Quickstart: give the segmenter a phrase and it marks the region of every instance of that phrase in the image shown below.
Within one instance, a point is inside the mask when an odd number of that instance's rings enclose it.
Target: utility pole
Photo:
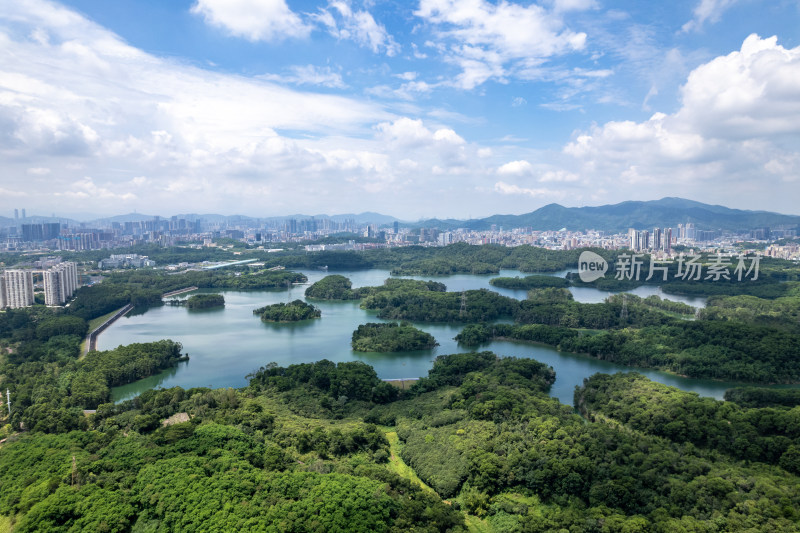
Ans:
[[[7,387],[7,404],[8,408],[9,416],[11,415],[11,408],[10,395],[10,391]],[[1,396],[1,391],[0,394]]]
[[[76,471],[76,458],[73,454],[72,459],[72,481],[70,485],[74,487],[75,483]]]
[[[622,321],[627,322],[628,318],[627,297],[627,293],[623,293],[622,298],[623,301],[622,306],[620,317]]]

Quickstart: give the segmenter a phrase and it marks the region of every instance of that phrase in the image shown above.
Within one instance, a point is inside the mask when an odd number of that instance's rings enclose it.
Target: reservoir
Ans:
[[[265,324],[251,310],[265,305],[305,298],[304,293],[308,285],[297,285],[288,290],[262,291],[194,291],[199,292],[220,292],[225,298],[225,308],[197,311],[175,306],[163,306],[151,308],[142,313],[133,312],[117,321],[98,337],[98,350],[104,350],[127,344],[168,338],[182,343],[184,352],[190,354],[190,360],[162,373],[113,389],[113,399],[117,401],[131,398],[150,388],[190,387],[241,387],[247,385],[246,375],[271,362],[283,366],[326,359],[336,362],[361,361],[374,367],[380,378],[387,379],[414,378],[426,375],[436,356],[472,350],[458,345],[452,338],[462,329],[463,325],[415,323],[417,327],[433,335],[439,344],[436,348],[417,352],[387,353],[359,353],[350,349],[351,334],[359,324],[378,321],[375,311],[360,310],[358,301],[339,302],[308,300],[322,310],[321,319],[288,324]],[[653,380],[706,396],[721,398],[726,388],[742,384],[684,378],[663,372],[631,368],[575,354],[560,352],[549,346],[502,341],[496,341],[482,346],[477,350],[490,350],[499,355],[533,358],[554,367],[557,378],[550,395],[571,406],[574,388],[596,372],[638,371]],[[516,298],[525,298],[527,292],[493,288],[488,281],[497,275],[464,275],[441,277],[422,276],[413,278],[444,282],[449,292],[485,288]],[[370,270],[335,272],[350,277],[354,287],[379,285],[390,276],[389,270]],[[705,304],[705,299],[665,295],[655,286],[642,286],[630,292],[643,297],[653,294],[699,307]],[[572,288],[576,301],[591,303],[603,301],[610,293],[589,288]],[[320,271],[303,271],[311,284],[329,273]],[[501,271],[500,276],[525,276],[517,271]]]

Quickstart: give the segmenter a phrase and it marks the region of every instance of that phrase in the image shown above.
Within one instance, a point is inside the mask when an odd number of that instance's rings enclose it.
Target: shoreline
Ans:
[[[87,334],[84,342],[85,349],[79,358],[85,357],[89,352],[96,351],[97,339],[102,332],[110,326],[117,320],[131,311],[134,306],[129,303],[117,311],[103,323]],[[160,296],[163,298],[196,290],[199,287],[193,286],[165,293]]]

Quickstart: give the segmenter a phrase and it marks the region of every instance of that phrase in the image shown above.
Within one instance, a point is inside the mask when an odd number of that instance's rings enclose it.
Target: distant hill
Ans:
[[[329,219],[339,222],[352,219],[359,224],[374,224],[383,225],[392,223],[398,219],[390,216],[372,212],[365,212],[358,214],[345,214],[331,215],[321,214],[315,215],[297,214],[281,216],[255,217],[240,215],[224,215],[209,213],[205,214],[189,213],[175,215],[178,219],[183,218],[191,221],[202,219],[210,223],[227,223],[232,224],[265,221],[281,221],[291,219],[303,220],[313,218],[320,220]],[[116,222],[121,223],[153,220],[155,216],[137,213],[121,215],[99,219],[91,222],[101,222],[105,223]],[[161,220],[171,218],[162,216]]]
[[[530,227],[536,230],[557,230],[563,228],[579,231],[593,229],[615,232],[623,232],[629,228],[648,229],[655,227],[672,227],[689,222],[694,223],[697,229],[737,231],[763,227],[787,226],[792,227],[800,226],[800,216],[779,214],[774,212],[731,209],[723,206],[706,204],[680,198],[668,197],[660,200],[648,201],[628,201],[617,204],[592,207],[565,207],[558,204],[549,204],[530,213],[519,215],[494,215],[486,218],[462,221],[432,219],[414,225],[450,229],[459,227],[477,230],[489,229],[493,225],[509,228],[518,227]]]

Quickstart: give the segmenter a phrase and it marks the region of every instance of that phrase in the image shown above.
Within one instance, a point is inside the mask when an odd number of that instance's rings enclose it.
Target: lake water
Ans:
[[[470,351],[457,345],[453,338],[463,327],[459,325],[415,323],[417,327],[433,335],[440,345],[432,350],[398,353],[357,353],[350,349],[351,334],[359,324],[379,321],[375,312],[359,309],[359,301],[343,302],[311,301],[322,310],[322,318],[293,324],[265,324],[251,312],[256,307],[303,298],[307,285],[298,285],[289,290],[269,291],[219,291],[225,296],[225,308],[191,311],[183,307],[163,306],[121,318],[98,337],[98,349],[102,350],[136,342],[147,342],[167,338],[180,342],[191,360],[154,376],[112,390],[116,401],[130,398],[150,388],[165,387],[241,387],[247,384],[246,375],[271,362],[284,366],[296,363],[313,362],[324,358],[334,361],[362,361],[374,367],[380,377],[386,379],[414,378],[425,375],[438,355]],[[599,372],[630,371],[634,369],[575,354],[561,352],[543,345],[497,341],[481,347],[501,355],[534,358],[553,367],[557,377],[550,394],[571,406],[574,387],[593,374]],[[662,372],[635,369],[653,380],[720,399],[725,390],[738,384],[683,378]],[[488,282],[495,275],[457,275],[444,277],[413,277],[419,279],[442,281],[452,291],[487,288],[515,298],[525,298],[527,292],[493,288]],[[388,270],[337,272],[350,278],[354,287],[380,285],[389,275]],[[663,295],[658,287],[645,286],[631,292],[643,297],[653,294],[698,306],[704,305],[704,299]],[[576,288],[571,290],[578,302],[601,302],[611,293],[588,288]],[[328,274],[321,271],[303,271],[312,283]],[[525,276],[517,271],[501,271],[502,276]],[[566,275],[566,271],[553,274]]]

